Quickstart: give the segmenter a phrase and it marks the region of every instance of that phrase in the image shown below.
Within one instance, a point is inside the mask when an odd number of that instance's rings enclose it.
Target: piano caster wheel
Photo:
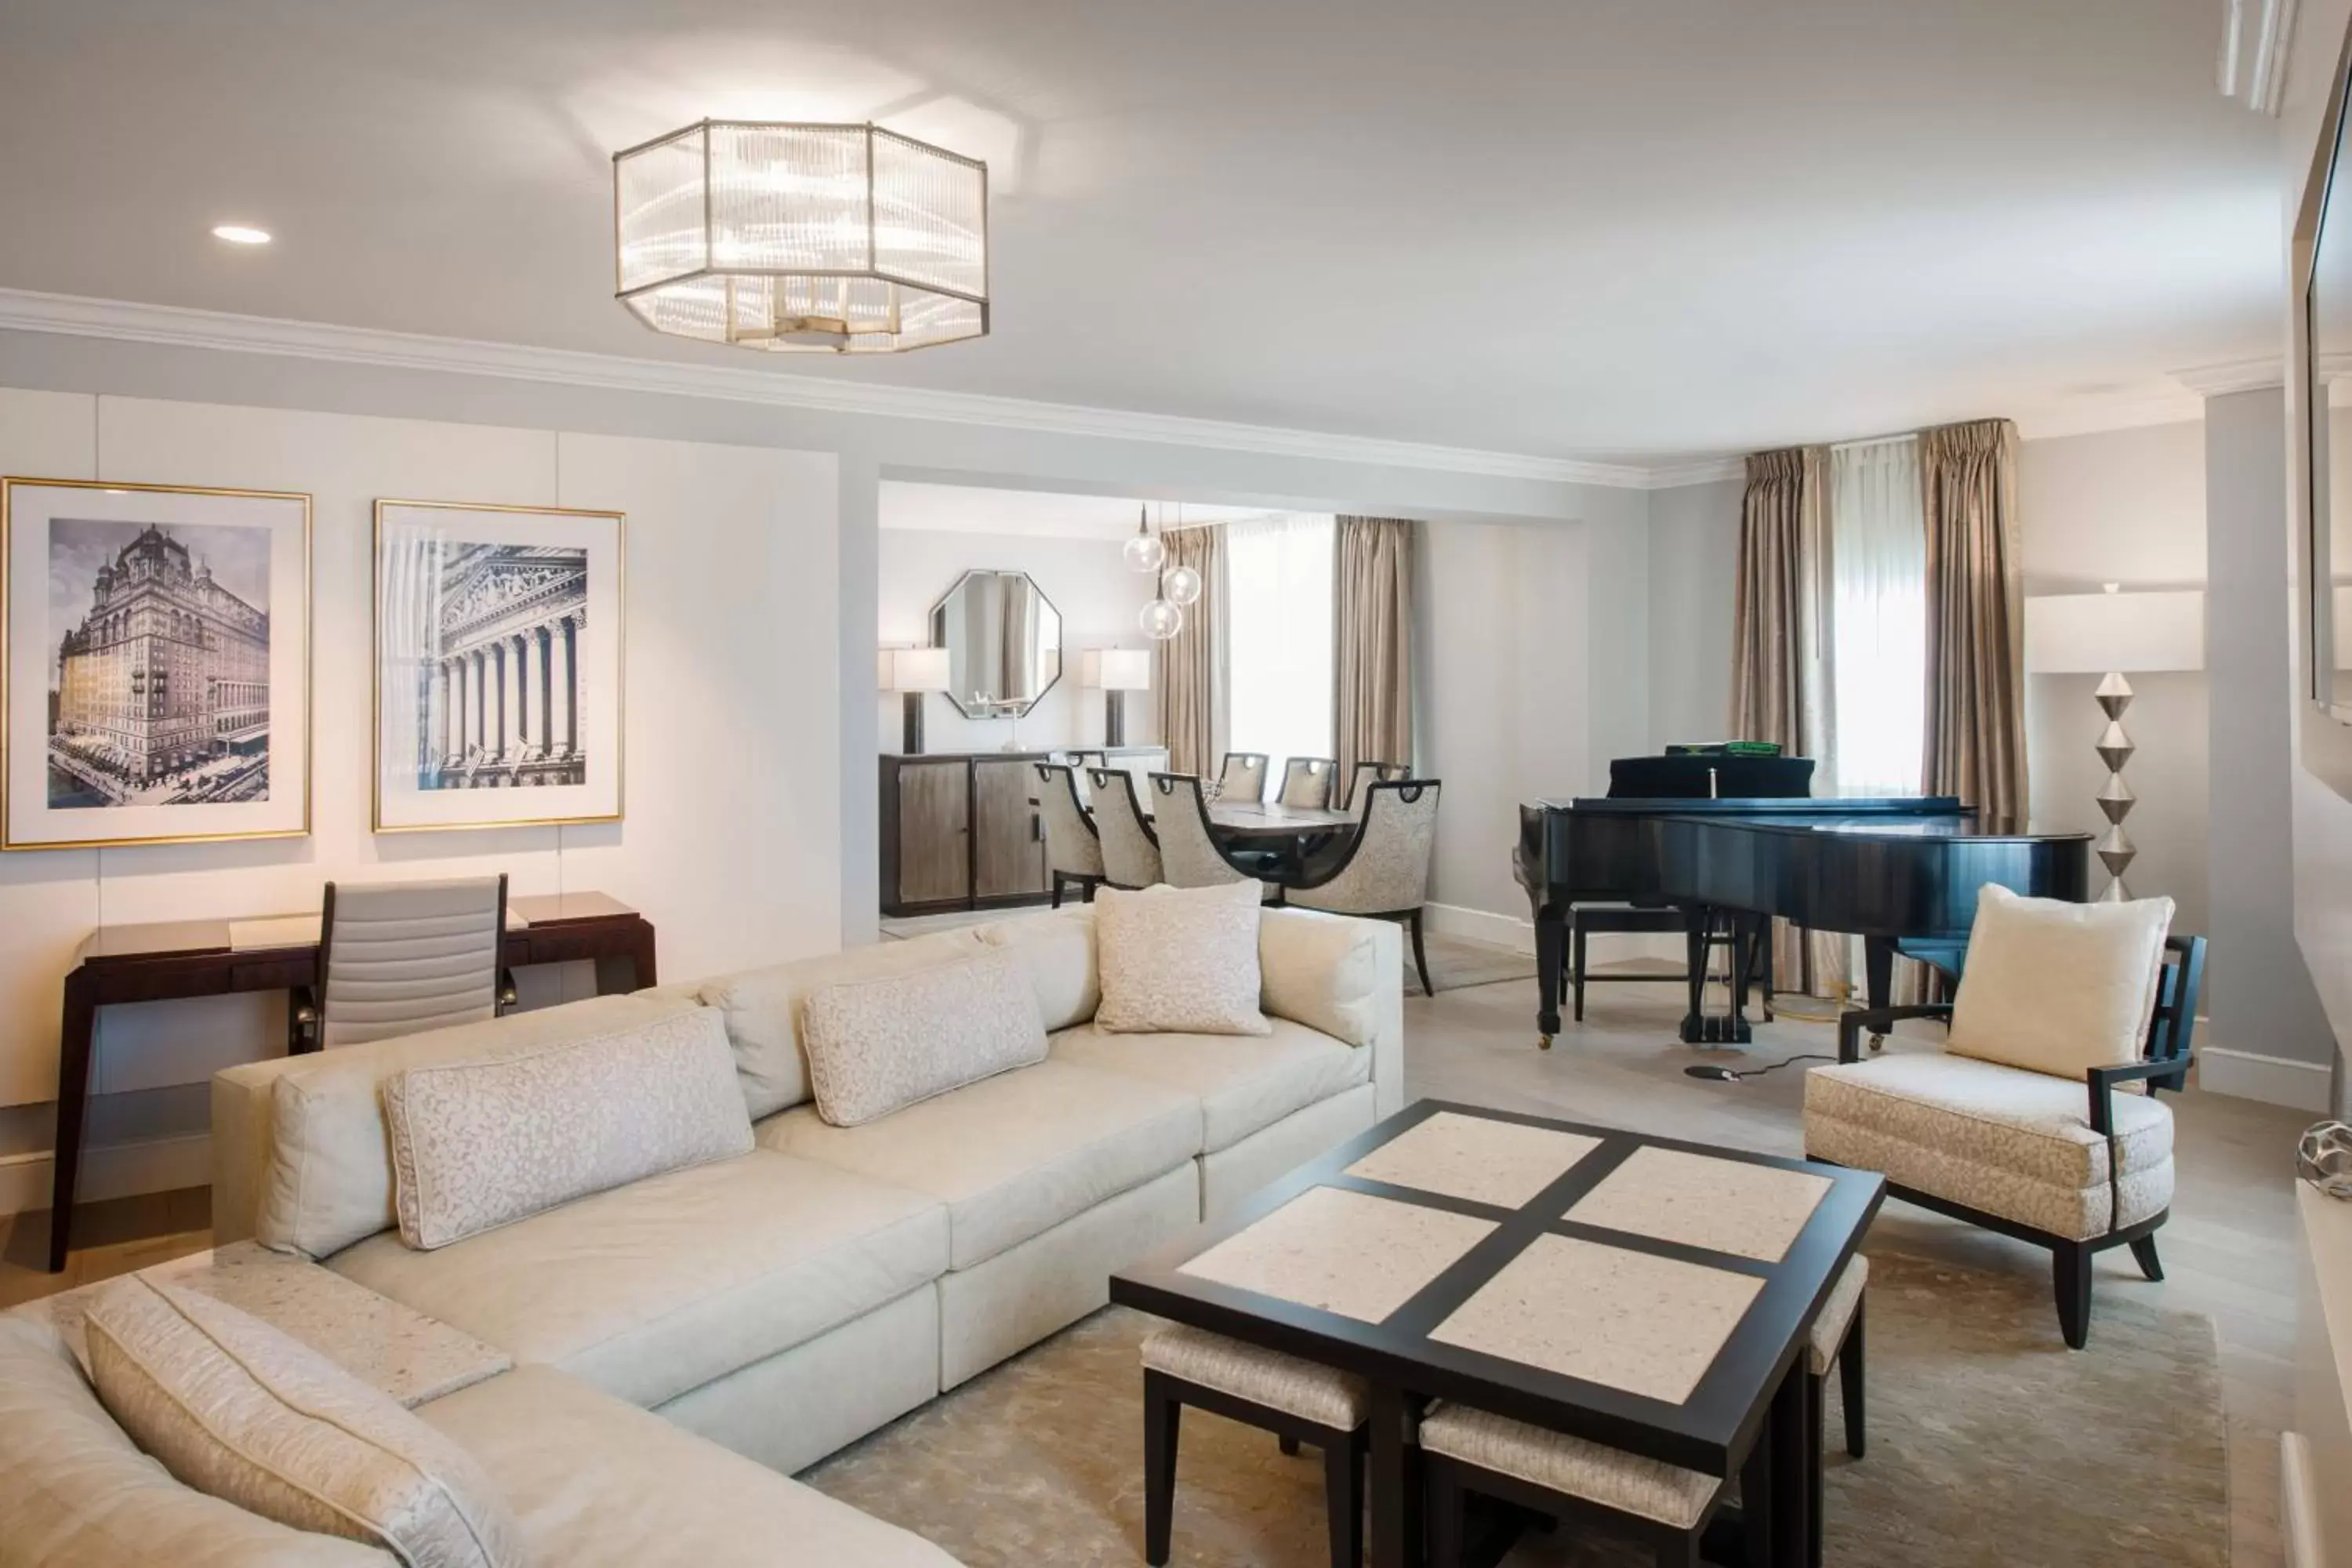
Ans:
[[[1883,1051],[1885,1039],[1885,1035],[1872,1034],[1868,1036],[1868,1049],[1874,1054]]]
[[[1548,1051],[1553,1047],[1554,1037],[1549,1034],[1539,1035],[1538,1045],[1539,1049]]]

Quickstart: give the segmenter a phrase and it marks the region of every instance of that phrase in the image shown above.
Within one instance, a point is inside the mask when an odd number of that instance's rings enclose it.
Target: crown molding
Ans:
[[[2170,373],[2170,379],[2199,397],[2209,397],[2236,393],[2281,387],[2284,381],[2284,363],[2283,356],[2272,355],[2178,370]]]
[[[1643,488],[1654,490],[1734,480],[1745,480],[1747,469],[1744,457],[1734,456],[1665,462],[1650,466],[1644,469],[1646,479]]]
[[[711,399],[821,412],[969,425],[1537,481],[1639,489],[1657,488],[1654,468],[1533,456],[914,387],[848,382],[733,364],[705,364],[444,337],[0,288],[0,329],[597,388],[615,391]]]

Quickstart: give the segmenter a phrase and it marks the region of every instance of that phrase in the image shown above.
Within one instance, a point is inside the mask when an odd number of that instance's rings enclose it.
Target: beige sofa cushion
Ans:
[[[1095,923],[1091,907],[1081,905],[1060,910],[1016,917],[975,928],[982,942],[1013,953],[1022,963],[1037,995],[1042,1025],[1048,1032],[1066,1028],[1092,1018],[1100,1002]]]
[[[1130,892],[1106,886],[1095,899],[1098,970],[1103,996],[1093,1021],[1106,1031],[1157,1033],[1165,1031],[1264,1035],[1270,1027],[1261,1010],[1261,970],[1258,949],[1261,886],[1246,881],[1214,887],[1180,889],[1163,886]]]
[[[1052,1058],[1166,1086],[1194,1096],[1201,1103],[1202,1152],[1221,1151],[1292,1114],[1370,1080],[1370,1053],[1286,1018],[1274,1021],[1265,1037],[1185,1034],[1110,1034],[1088,1025],[1058,1032],[1052,1039]]]
[[[436,1248],[580,1197],[667,1171],[750,1152],[752,1136],[719,1015],[699,1006],[630,1029],[481,1061],[415,1065],[385,1079],[383,1093],[395,1176],[395,1201],[402,1237],[415,1248]]]
[[[809,1100],[811,1089],[800,1033],[802,1010],[810,993],[824,986],[909,973],[972,957],[983,947],[979,935],[966,928],[775,964],[705,981],[697,988],[700,1001],[722,1012],[749,1113],[754,1121]]]
[[[810,994],[802,1031],[815,1102],[824,1120],[837,1126],[859,1126],[966,1084],[1045,1059],[1046,1041],[1028,972],[1012,953],[989,949],[969,960],[903,974],[833,984]]]
[[[932,1279],[947,1268],[948,1219],[938,1200],[814,1163],[758,1149],[738,1159],[675,1171],[580,1200],[432,1252],[412,1250],[394,1234],[381,1235],[334,1257],[328,1266],[357,1282],[509,1351],[519,1362],[552,1363],[635,1405],[652,1405],[805,1341]]]
[[[510,1502],[534,1564],[691,1564],[695,1568],[955,1568],[954,1560],[919,1537],[866,1514],[550,1368],[528,1366],[423,1407],[420,1416],[471,1452]]]
[[[1380,1026],[1384,998],[1394,1006],[1403,985],[1399,929],[1391,922],[1346,917],[1308,910],[1276,908],[1262,911],[1258,943],[1263,1009],[1268,1015],[1293,1020],[1355,1047],[1370,1047]]]
[[[2091,1067],[2127,1064],[2140,1058],[2153,1015],[2166,935],[2175,910],[2170,899],[2084,904],[2021,897],[1993,883],[1981,887],[1963,977],[1955,1001],[1948,1048],[1954,1053],[2079,1080]]]
[[[319,1258],[396,1224],[394,1179],[380,1091],[383,1080],[407,1067],[528,1054],[549,1046],[630,1030],[693,1010],[690,1002],[611,995],[503,1018],[259,1065],[271,1068],[268,1168],[255,1234],[264,1245]]]
[[[806,1106],[762,1122],[756,1131],[761,1146],[798,1155],[932,1196],[948,1206],[950,1268],[967,1268],[1183,1163],[1201,1151],[1201,1112],[1194,1096],[1124,1076],[1052,1059],[985,1080],[862,1127],[832,1127]]]
[[[140,1447],[105,1409],[64,1340],[45,1322],[22,1310],[0,1315],[0,1560],[14,1564],[171,1564],[173,1568],[395,1568],[397,1560],[383,1549],[287,1526],[184,1485]]]
[[[467,1453],[391,1400],[292,1339],[214,1298],[130,1276],[103,1291],[84,1317],[87,1343],[100,1399],[137,1443],[186,1484],[289,1526],[385,1546],[413,1568],[505,1568],[523,1562],[505,1504]]]

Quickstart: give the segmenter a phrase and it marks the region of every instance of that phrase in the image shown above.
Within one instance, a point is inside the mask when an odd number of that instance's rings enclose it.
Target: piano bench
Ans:
[[[1588,933],[1669,933],[1689,937],[1690,917],[1682,908],[1616,904],[1579,904],[1571,906],[1568,919],[1570,955],[1562,975],[1562,991],[1572,998],[1572,1018],[1579,1023],[1584,1019],[1584,986],[1590,983],[1687,983],[1690,978],[1688,968],[1663,973],[1591,974],[1587,956]],[[1766,1019],[1770,1020],[1773,974],[1769,942],[1759,943],[1758,969],[1760,973]],[[1729,944],[1730,935],[1709,931],[1707,945]]]

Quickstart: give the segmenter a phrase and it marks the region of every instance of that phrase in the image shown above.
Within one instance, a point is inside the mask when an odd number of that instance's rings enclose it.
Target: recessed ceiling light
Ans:
[[[259,246],[270,243],[272,237],[268,231],[252,226],[230,224],[215,226],[211,232],[214,237],[224,241],[243,246]]]

